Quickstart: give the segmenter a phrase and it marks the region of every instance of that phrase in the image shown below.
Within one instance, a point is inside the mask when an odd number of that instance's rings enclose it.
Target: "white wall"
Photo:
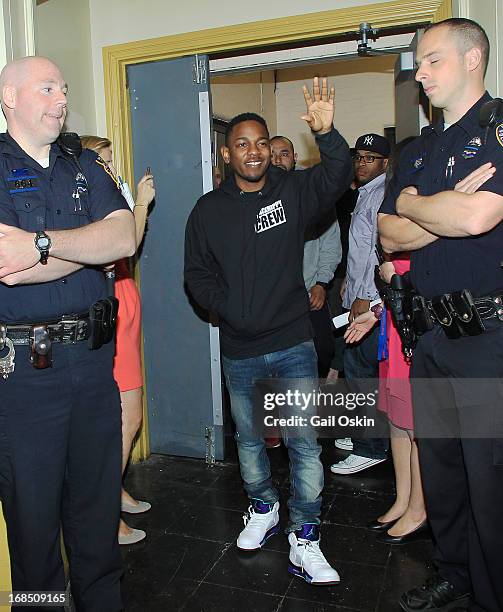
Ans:
[[[96,134],[96,116],[92,60],[90,22],[89,0],[50,0],[35,8],[35,29],[36,53],[52,59],[61,69],[69,85],[69,111],[66,122],[66,130],[85,134]],[[103,129],[99,135],[105,135],[107,130]]]
[[[314,75],[327,76],[330,83],[335,84],[335,124],[350,146],[354,146],[357,137],[367,132],[383,133],[383,128],[395,125],[394,98],[394,82],[393,69],[396,55],[382,57],[364,58],[328,63],[278,71],[277,94],[278,133],[289,137],[294,144],[301,165],[310,165],[319,159],[318,152],[308,126],[299,118],[305,111],[305,105],[301,89],[304,82],[310,86]]]
[[[104,133],[106,126],[103,77],[102,48],[109,45],[236,24],[330,10],[352,6],[360,6],[372,3],[381,3],[387,0],[312,0],[308,3],[303,0],[256,0],[252,3],[245,3],[234,0],[220,0],[216,3],[205,0],[186,0],[179,2],[172,0],[89,0],[91,23],[91,31],[97,122],[98,132]],[[73,4],[81,0],[65,0]]]
[[[210,80],[213,113],[216,117],[227,120],[242,112],[254,112],[264,117],[268,125],[271,134],[275,133],[277,128],[276,109],[276,98],[274,88],[274,75],[272,71],[267,71],[223,76],[212,76]]]
[[[500,34],[503,30],[503,0],[454,0],[453,7],[454,16],[469,18],[477,22],[485,29],[491,44],[490,59],[485,79],[487,90],[494,96],[503,96],[503,41]]]

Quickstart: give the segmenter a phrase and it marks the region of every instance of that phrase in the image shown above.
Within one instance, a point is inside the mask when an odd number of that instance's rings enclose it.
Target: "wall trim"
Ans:
[[[113,141],[115,162],[130,185],[134,183],[134,177],[131,144],[130,112],[127,88],[126,70],[128,65],[202,53],[211,53],[291,42],[321,39],[358,30],[360,22],[366,21],[378,28],[435,22],[452,16],[452,0],[395,0],[388,2],[351,7],[210,29],[103,47],[103,54],[107,131],[108,137]],[[148,444],[147,427],[143,429],[133,453],[133,459],[148,457]]]

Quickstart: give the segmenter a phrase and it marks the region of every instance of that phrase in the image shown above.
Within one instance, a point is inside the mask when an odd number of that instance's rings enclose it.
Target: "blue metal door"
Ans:
[[[149,166],[154,176],[156,191],[155,205],[150,215],[140,259],[141,286],[143,313],[144,350],[149,423],[150,448],[152,452],[193,457],[206,457],[208,461],[223,459],[223,421],[218,328],[210,324],[207,315],[190,302],[183,285],[184,230],[187,218],[197,199],[212,187],[211,148],[211,116],[208,78],[209,72],[207,55],[168,60],[128,66],[134,165],[136,182]]]

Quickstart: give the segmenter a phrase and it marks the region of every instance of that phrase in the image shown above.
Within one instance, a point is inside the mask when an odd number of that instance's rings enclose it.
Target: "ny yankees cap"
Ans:
[[[357,140],[355,146],[355,150],[361,150],[368,151],[380,154],[387,158],[390,154],[390,145],[388,140],[384,137],[374,133],[361,135]]]

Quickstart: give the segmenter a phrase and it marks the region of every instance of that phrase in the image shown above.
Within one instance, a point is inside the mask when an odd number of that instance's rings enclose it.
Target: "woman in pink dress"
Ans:
[[[122,471],[124,475],[134,439],[142,423],[143,412],[142,395],[143,381],[141,359],[141,304],[139,292],[126,260],[121,260],[115,263],[115,295],[119,301],[116,334],[116,350],[113,374],[119,388],[122,408],[122,430],[123,446]],[[82,146],[93,150],[101,157],[98,162],[102,164],[118,184],[131,207],[135,218],[137,247],[143,239],[149,206],[155,196],[153,176],[147,172],[138,183],[136,201],[133,202],[130,191],[126,191],[112,163],[112,151],[110,139],[93,136],[82,136]],[[146,537],[145,531],[131,528],[121,517],[118,534],[119,544],[126,545],[137,543]],[[136,500],[122,487],[121,498],[121,511],[136,514],[148,511],[151,506],[149,502]]]
[[[403,354],[401,341],[392,319],[390,312],[386,310],[385,325],[381,323],[381,332],[385,329],[386,337],[387,358],[381,359],[379,366],[379,409],[385,413],[389,421],[391,446],[396,482],[396,497],[394,503],[385,513],[369,524],[368,528],[379,533],[377,540],[390,544],[402,544],[423,538],[428,535],[425,504],[423,495],[417,445],[414,438],[412,402],[410,384],[410,364]],[[347,342],[358,342],[379,320],[372,310],[359,317],[348,327],[345,336]],[[400,256],[382,264],[380,270],[381,278],[389,284],[392,274],[403,274],[410,269],[410,260],[407,254],[400,254]]]

